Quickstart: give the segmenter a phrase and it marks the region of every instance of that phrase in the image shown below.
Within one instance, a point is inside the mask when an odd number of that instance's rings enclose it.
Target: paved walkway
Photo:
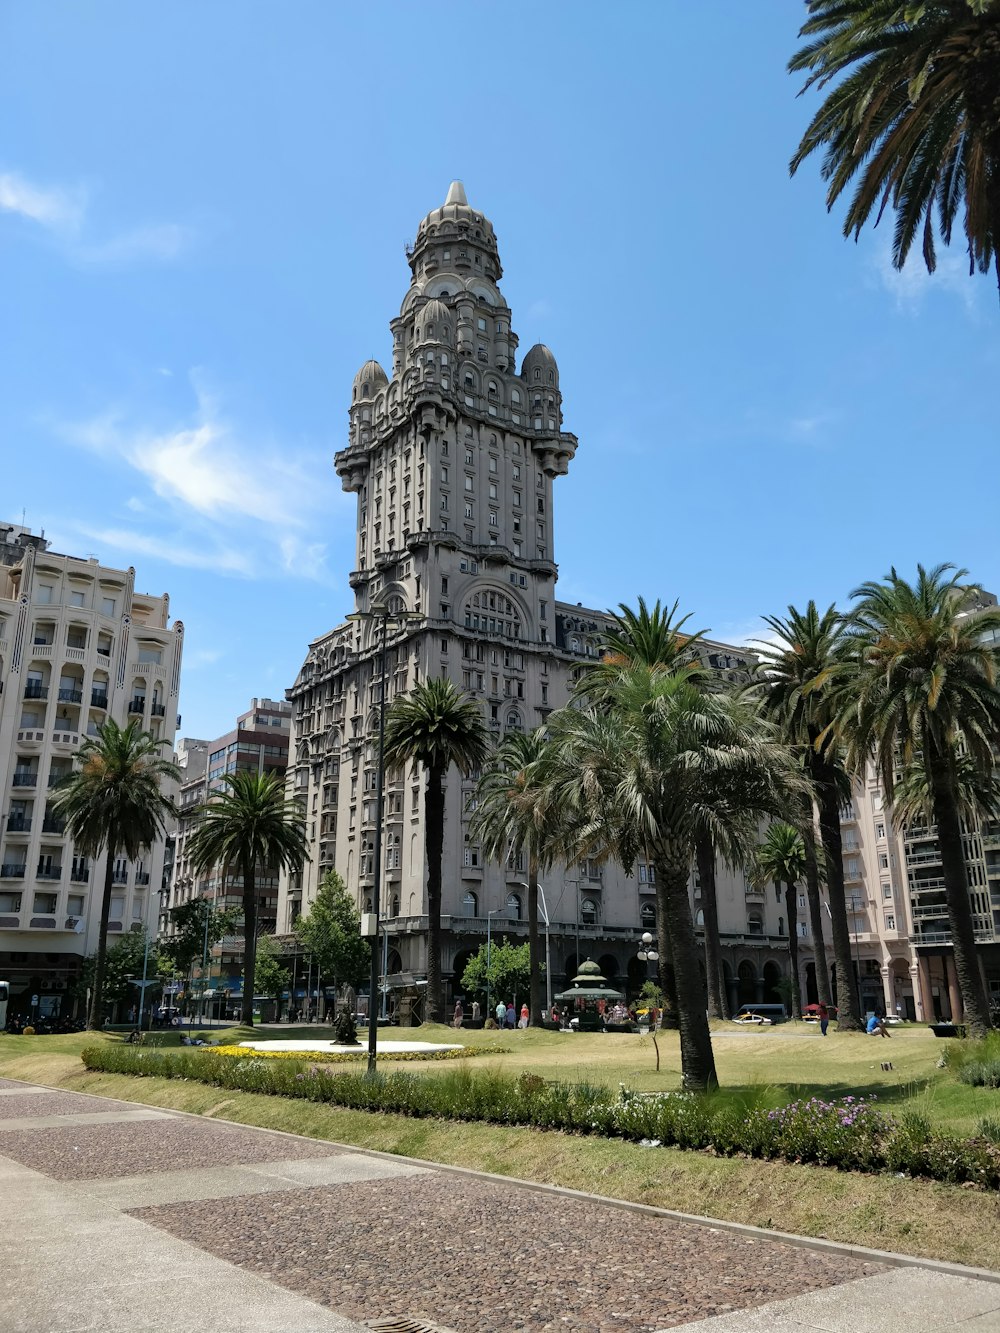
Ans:
[[[795,1245],[764,1232],[724,1228],[564,1193],[342,1148],[331,1144],[133,1104],[0,1080],[0,1193],[6,1215],[0,1241],[0,1329],[8,1333],[148,1333],[194,1326],[212,1333],[263,1333],[279,1327],[290,1332],[505,1333],[656,1333],[668,1329],[698,1333],[942,1333],[1000,1333],[1000,1283],[933,1266],[897,1267],[892,1258]]]

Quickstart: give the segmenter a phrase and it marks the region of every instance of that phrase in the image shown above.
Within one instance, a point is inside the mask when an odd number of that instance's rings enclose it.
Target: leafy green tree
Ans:
[[[465,775],[483,766],[489,754],[488,740],[478,705],[445,678],[430,678],[395,699],[386,712],[385,759],[388,766],[400,767],[418,762],[426,772],[425,809],[425,838],[427,866],[428,942],[427,980],[429,1021],[442,1020],[441,937],[441,895],[445,800],[444,782],[453,764]]]
[[[273,936],[262,935],[258,939],[254,962],[253,984],[249,988],[251,995],[260,994],[274,999],[276,1016],[280,1011],[282,994],[289,985],[291,978],[290,971],[281,965],[281,955]],[[247,992],[246,972],[244,972],[244,992]]]
[[[107,940],[115,857],[120,854],[133,861],[164,832],[166,819],[174,805],[163,789],[166,784],[179,780],[180,771],[173,762],[162,757],[163,742],[142,729],[136,720],[123,729],[110,719],[78,751],[73,772],[56,787],[52,802],[55,813],[64,818],[76,851],[96,859],[106,849],[107,855],[92,995],[88,1026],[99,1029],[103,1016]]]
[[[143,930],[126,932],[106,950],[103,993],[106,1006],[139,1004],[140,989],[135,983],[142,981],[144,960],[147,965],[147,980],[155,980],[159,973],[161,959],[155,946],[151,941],[148,958],[146,952],[147,933]],[[84,958],[70,992],[71,997],[84,998],[88,990],[93,991],[97,962],[97,954]],[[143,1004],[144,1014],[151,1006],[151,988],[147,987]]]
[[[468,995],[491,996],[494,1003],[499,999],[512,1000],[514,996],[525,996],[529,992],[531,977],[530,949],[528,943],[513,946],[504,940],[492,943],[489,952],[485,943],[468,962],[462,976],[462,989]],[[487,1019],[492,1015],[484,1014]]]
[[[806,876],[807,868],[806,848],[800,832],[792,825],[782,822],[773,822],[769,827],[763,843],[758,848],[753,873],[753,880],[759,884],[773,883],[784,885],[787,927],[789,935],[790,969],[790,1006],[793,1017],[801,1017],[798,938],[797,883]]]
[[[858,180],[844,220],[844,234],[857,237],[874,212],[876,224],[888,207],[895,212],[893,264],[900,269],[918,238],[928,272],[936,268],[935,232],[949,245],[960,214],[972,271],[988,272],[994,262],[1000,285],[1000,4],[993,0],[814,0],[800,35],[807,40],[790,62],[791,71],[807,71],[804,89],[833,87],[812,119],[791,162],[792,174],[815,150],[824,150],[822,177],[828,182],[827,205],[831,209],[852,181]]]
[[[528,939],[530,962],[530,1014],[532,1023],[541,1023],[544,991],[542,978],[543,958],[539,937],[539,875],[552,865],[553,813],[548,806],[545,786],[539,779],[539,768],[547,743],[546,729],[542,726],[528,733],[509,733],[503,740],[483,771],[476,788],[476,808],[470,824],[470,836],[481,842],[486,856],[503,863],[511,856],[527,855]]]
[[[713,778],[723,779],[733,791],[733,776],[742,773],[754,810],[771,809],[790,772],[788,751],[774,739],[773,728],[742,699],[700,689],[686,674],[631,664],[621,668],[617,680],[603,685],[599,708],[569,707],[549,719],[554,743],[545,762],[547,782],[564,827],[563,841],[573,856],[613,857],[628,867],[641,855],[656,869],[658,919],[669,926],[666,933],[676,983],[683,1080],[686,1088],[707,1089],[717,1082],[687,883],[698,837],[706,834],[714,839],[722,833],[712,798]],[[661,989],[666,990],[665,961],[661,950]]]
[[[219,866],[225,876],[233,865],[239,868],[243,880],[244,974],[253,978],[257,943],[257,906],[256,877],[259,869],[274,868],[296,872],[309,857],[302,809],[296,802],[285,800],[283,782],[279,775],[240,771],[223,777],[224,789],[213,793],[199,813],[199,822],[187,845],[195,872],[204,872]],[[253,988],[244,984],[241,1019],[243,1026],[253,1026]]]
[[[892,570],[881,582],[867,582],[854,591],[850,630],[855,669],[845,693],[841,726],[858,761],[873,752],[887,793],[894,801],[896,767],[921,766],[936,830],[955,965],[967,1026],[979,1036],[990,1027],[990,1010],[978,958],[962,835],[962,815],[968,808],[972,775],[986,782],[994,767],[994,751],[1000,729],[1000,607],[984,604],[980,587],[962,582],[968,572],[943,563],[929,570],[918,564],[916,581],[912,584]],[[962,767],[959,743],[967,761]]]
[[[232,934],[240,919],[240,911],[234,908],[220,910],[207,898],[196,898],[170,909],[169,916],[177,932],[160,944],[160,953],[169,963],[173,971],[187,977],[201,961],[207,947],[209,951],[226,936]]]
[[[356,989],[368,978],[371,960],[371,943],[360,934],[360,916],[354,900],[348,893],[341,878],[336,871],[330,870],[324,876],[307,914],[298,917],[294,924],[294,931],[306,950],[314,959],[321,975],[336,985],[349,985]]]
[[[837,984],[838,1031],[858,1031],[862,1028],[854,976],[844,883],[841,819],[842,804],[851,796],[851,782],[834,725],[838,714],[838,689],[845,676],[847,645],[843,619],[833,605],[820,614],[814,601],[809,602],[804,613],[789,605],[787,617],[763,617],[773,634],[772,640],[758,645],[759,667],[754,688],[769,716],[776,722],[786,743],[796,752],[813,785],[819,817],[823,872],[827,885]],[[829,982],[818,874],[808,872],[806,879],[819,997],[826,1004]],[[813,814],[811,799],[803,809],[802,824],[811,830]],[[812,842],[811,833],[805,833],[807,856]]]

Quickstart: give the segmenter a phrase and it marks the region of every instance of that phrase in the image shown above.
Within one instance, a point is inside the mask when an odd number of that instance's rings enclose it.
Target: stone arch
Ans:
[[[612,954],[603,954],[597,959],[601,972],[609,982],[618,977],[620,970],[620,966],[618,961]]]
[[[757,971],[752,961],[745,959],[738,966],[737,972],[738,988],[738,1001],[740,1005],[754,1003],[756,999]]]
[[[775,960],[770,960],[764,964],[762,977],[763,989],[763,999],[765,1003],[783,1003],[783,998],[781,992],[778,987],[783,975],[779,964]]]

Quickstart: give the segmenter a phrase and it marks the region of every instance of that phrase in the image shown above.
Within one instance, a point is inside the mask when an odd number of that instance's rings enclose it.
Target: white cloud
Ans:
[[[0,211],[17,214],[36,223],[56,238],[67,257],[76,262],[110,266],[145,261],[168,262],[177,258],[194,239],[193,230],[175,223],[151,223],[112,233],[102,238],[93,236],[88,226],[89,200],[87,191],[79,185],[71,189],[39,186],[15,172],[0,173]]]
[[[57,229],[74,229],[81,221],[85,208],[84,198],[81,191],[70,192],[35,185],[14,172],[0,173],[0,210],[18,214],[48,228]]]
[[[194,651],[185,651],[184,660],[184,666],[186,670],[196,669],[200,667],[212,665],[219,661],[223,655],[222,649],[199,649]]]
[[[912,315],[918,313],[929,293],[942,293],[959,299],[968,314],[973,315],[976,310],[980,283],[968,273],[968,260],[957,253],[946,251],[938,253],[937,266],[934,274],[928,272],[919,251],[913,250],[901,271],[893,267],[890,244],[885,243],[873,256],[873,267],[882,288],[892,296],[898,309]]]
[[[328,576],[325,563],[327,547],[325,543],[304,541],[292,536],[284,536],[279,542],[283,566],[286,572],[309,579],[322,581]]]
[[[125,503],[127,508],[137,513],[142,513],[146,511],[146,505],[138,496],[130,496]]]
[[[76,525],[76,531],[82,536],[103,546],[125,551],[133,555],[139,554],[180,567],[210,570],[214,572],[249,577],[254,572],[252,562],[246,554],[240,550],[218,546],[206,548],[203,543],[192,541],[190,534],[178,533],[171,536],[159,537],[129,529],[91,527],[84,525]]]

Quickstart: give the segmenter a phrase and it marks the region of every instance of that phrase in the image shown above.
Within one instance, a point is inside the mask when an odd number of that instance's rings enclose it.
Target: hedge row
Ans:
[[[239,1046],[227,1045],[216,1047],[202,1048],[208,1053],[225,1058],[260,1058],[270,1060],[291,1060],[321,1064],[356,1063],[367,1059],[367,1046],[359,1046],[357,1050],[343,1051],[287,1051],[253,1050]],[[484,1055],[507,1054],[511,1048],[497,1047],[455,1047],[428,1051],[393,1051],[379,1050],[378,1057],[380,1061],[402,1062],[436,1060],[456,1060],[472,1058]]]
[[[777,1109],[730,1104],[721,1099],[677,1093],[647,1095],[581,1084],[549,1083],[534,1075],[458,1068],[434,1077],[397,1072],[370,1077],[360,1072],[336,1072],[300,1062],[257,1058],[220,1059],[208,1051],[177,1050],[149,1052],[127,1046],[106,1044],[85,1049],[81,1056],[88,1069],[141,1076],[192,1079],[229,1090],[296,1097],[361,1110],[552,1129],[709,1152],[818,1164],[871,1173],[891,1172],[990,1189],[1000,1189],[1000,1144],[985,1138],[962,1139],[932,1129],[925,1117],[908,1112],[894,1117],[865,1099],[801,1100]]]

